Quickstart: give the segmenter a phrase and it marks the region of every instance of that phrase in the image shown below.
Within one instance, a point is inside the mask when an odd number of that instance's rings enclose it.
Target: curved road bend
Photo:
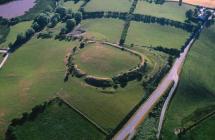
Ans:
[[[145,118],[154,106],[165,93],[166,89],[168,89],[168,88],[172,81],[174,81],[174,84],[172,89],[170,90],[173,92],[177,86],[179,78],[179,74],[183,65],[184,60],[185,60],[190,48],[195,40],[195,38],[193,38],[189,43],[184,50],[184,52],[180,54],[180,57],[176,59],[176,60],[169,72],[163,79],[158,86],[152,93],[145,103],[141,105],[137,111],[134,114],[123,127],[112,139],[115,140],[128,140],[132,138],[136,130],[139,125]],[[204,26],[203,24],[198,32],[201,32]],[[161,125],[160,128],[162,127]]]

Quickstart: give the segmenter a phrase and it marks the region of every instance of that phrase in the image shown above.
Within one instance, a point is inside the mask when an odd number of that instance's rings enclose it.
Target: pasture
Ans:
[[[63,7],[64,7],[73,11],[78,11],[80,7],[84,2],[85,1],[79,1],[76,3],[73,1],[67,1],[63,3]]]
[[[214,55],[215,51],[214,45],[215,41],[214,39],[215,33],[215,25],[205,30],[201,35],[199,40],[195,43],[191,49],[183,69],[179,86],[177,91],[171,103],[166,116],[166,120],[164,124],[163,135],[164,139],[170,139],[172,140],[177,139],[173,132],[175,128],[182,127],[183,125],[182,123],[185,118],[190,115],[199,108],[203,108],[214,104],[215,100],[215,86],[214,88],[215,80],[214,82],[215,76],[214,72],[215,70],[215,62],[214,64],[215,59]],[[214,126],[208,125],[208,128],[203,131],[203,133],[196,133],[201,129],[194,130],[195,138],[200,140],[204,134],[209,133],[203,138],[208,139],[213,139],[215,134],[211,135],[210,129],[214,129]],[[214,124],[214,120],[210,123]]]
[[[18,34],[20,33],[24,33],[27,29],[31,27],[32,21],[24,21],[26,22],[21,22],[15,25],[10,27],[10,32],[6,34],[8,35],[5,36],[5,40],[7,40],[1,44],[0,43],[0,48],[8,48],[8,44],[10,43],[14,43]]]
[[[118,1],[114,0],[92,0],[84,7],[85,11],[113,11],[124,12],[128,12],[131,6],[132,2],[131,0],[116,0]]]
[[[74,58],[75,64],[77,64],[80,69],[90,75],[102,77],[111,77],[116,75],[127,71],[132,68],[137,67],[140,61],[138,57],[127,52],[113,47],[111,46],[98,43],[94,43],[96,44],[90,44],[85,47],[86,48],[81,49],[78,53]]]
[[[162,5],[158,4],[151,3],[144,1],[138,1],[138,4],[136,8],[135,13],[147,15],[152,15],[152,16],[168,18],[169,19],[178,21],[183,22],[186,20],[186,15],[185,17],[186,11],[188,11],[189,9],[193,9],[196,7],[184,4],[181,6],[177,5],[179,4],[175,2],[166,2],[163,4]]]
[[[82,27],[87,31],[85,35],[86,38],[100,40],[106,41],[105,40],[112,42],[119,42],[121,34],[123,27],[124,21],[115,19],[107,18],[103,18],[101,19],[91,19],[83,20],[81,24]]]
[[[162,46],[166,48],[173,48],[180,49],[186,40],[189,36],[189,33],[184,31],[180,29],[175,28],[170,26],[162,26],[158,24],[145,24],[141,22],[132,21],[130,26],[126,40],[126,44],[130,44],[134,43],[135,45],[150,46],[154,47],[158,46]]]
[[[111,94],[104,94],[102,89],[97,89],[88,85],[83,81],[79,79],[71,77],[68,82],[64,83],[63,81],[65,72],[64,58],[70,48],[80,45],[76,42],[69,42],[46,39],[37,39],[33,38],[33,39],[21,47],[13,54],[9,58],[6,64],[0,72],[0,112],[0,139],[3,139],[5,130],[6,130],[9,123],[13,118],[17,118],[24,112],[29,112],[34,106],[39,104],[54,97],[57,93],[63,96],[72,104],[84,113],[90,118],[107,130],[111,130],[117,126],[117,125],[125,116],[144,96],[144,90],[140,82],[131,82],[127,87],[118,89]]]
[[[24,125],[19,125],[14,128],[15,134],[16,132],[17,139],[22,140],[46,140],[50,139],[54,140],[65,139],[73,140],[90,139],[101,139],[99,140],[105,139],[105,135],[102,133],[93,125],[79,114],[65,104],[55,99],[51,104],[47,106],[44,112],[38,115],[34,121],[28,121],[23,124]],[[44,131],[44,130],[48,130],[49,131]]]

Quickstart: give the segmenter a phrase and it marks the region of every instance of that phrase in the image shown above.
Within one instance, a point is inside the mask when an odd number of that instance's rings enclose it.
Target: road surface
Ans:
[[[9,56],[8,50],[6,49],[0,49],[0,54],[3,53],[3,54],[7,53],[6,54],[4,57],[4,58],[0,63],[0,70],[2,68]]]

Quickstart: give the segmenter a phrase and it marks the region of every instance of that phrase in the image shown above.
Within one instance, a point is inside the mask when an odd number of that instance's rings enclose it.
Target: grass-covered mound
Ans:
[[[167,113],[166,120],[164,124],[164,127],[162,135],[164,136],[164,139],[169,139],[173,140],[178,138],[173,133],[175,128],[183,127],[183,123],[186,118],[191,115],[197,110],[208,106],[215,103],[215,86],[214,88],[215,83],[214,78],[215,80],[215,55],[214,57],[215,49],[214,45],[215,43],[214,37],[215,35],[215,26],[213,26],[207,29],[200,35],[200,39],[195,43],[191,49],[187,59],[185,63],[181,77],[180,83],[177,91],[174,97]],[[214,130],[214,126],[211,124],[214,124],[214,119],[212,119],[210,123],[205,122],[207,126],[203,127],[204,128],[208,127],[202,133],[201,129],[197,127],[193,129],[195,136],[191,136],[196,139],[202,139],[204,133],[204,139],[213,139],[215,136],[211,131]],[[185,136],[187,139],[191,139],[190,135]],[[200,115],[193,114],[197,117]],[[201,128],[201,123],[200,126]]]
[[[113,11],[124,12],[128,12],[131,6],[132,2],[133,1],[127,0],[91,0],[85,7],[85,11]]]
[[[118,42],[120,40],[120,36],[122,31],[124,22],[122,20],[112,19],[89,19],[87,20],[83,20],[81,24],[83,28],[87,31],[85,35],[86,38],[101,40],[107,40],[113,42]]]
[[[189,33],[183,30],[169,26],[162,26],[158,24],[146,24],[139,22],[132,21],[130,27],[128,31],[127,39],[126,40],[126,44],[132,44],[150,46],[152,45],[152,47],[162,46],[166,48],[173,48],[180,49],[188,37],[189,35]]]
[[[75,64],[77,64],[80,69],[90,75],[102,77],[111,77],[117,75],[117,74],[125,72],[132,68],[136,67],[139,63],[140,61],[138,57],[127,52],[113,47],[108,45],[100,44],[102,43],[97,43],[93,44],[88,44],[85,48],[81,49],[79,53],[74,57]]]
[[[23,125],[19,125],[15,126],[13,131],[14,131],[16,136],[18,140],[51,140],[49,139],[56,140],[62,139],[67,140],[72,140],[93,139],[101,139],[99,140],[105,139],[105,135],[100,132],[92,123],[87,120],[82,116],[59,99],[54,99],[46,105],[45,109],[42,113],[38,113],[34,120],[26,120]]]
[[[147,15],[150,15],[158,17],[162,17],[178,21],[184,22],[186,19],[185,13],[190,9],[194,9],[196,7],[185,4],[184,4],[181,6],[179,6],[179,4],[175,2],[165,2],[165,3],[161,5],[159,4],[151,3],[144,1],[138,1],[138,4],[136,8],[135,13]]]

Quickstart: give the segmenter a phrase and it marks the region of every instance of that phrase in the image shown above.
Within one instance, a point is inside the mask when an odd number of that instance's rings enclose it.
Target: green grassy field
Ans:
[[[13,118],[17,118],[24,112],[28,112],[36,105],[41,103],[46,100],[50,99],[58,93],[62,94],[67,99],[76,107],[83,112],[90,118],[106,129],[110,130],[116,127],[116,126],[122,119],[141,99],[144,95],[144,91],[141,82],[134,81],[125,88],[119,89],[112,94],[106,94],[102,92],[102,90],[89,86],[85,82],[75,78],[70,78],[68,82],[64,83],[63,81],[65,72],[64,58],[70,48],[79,44],[75,42],[68,42],[51,40],[33,39],[20,48],[13,54],[9,58],[5,66],[0,71],[0,125],[0,139],[3,139],[3,135],[9,123]]]
[[[64,7],[73,11],[78,11],[80,7],[84,2],[85,1],[79,1],[78,3],[74,3],[74,1],[68,1],[63,3],[63,7]]]
[[[211,117],[207,120],[202,122],[202,123],[198,125],[193,129],[192,130],[187,132],[185,136],[182,138],[189,140],[191,138],[195,140],[203,140],[201,139],[213,140],[215,136],[214,132],[215,122],[215,116],[212,116],[214,117]]]
[[[162,5],[158,4],[151,3],[144,1],[138,1],[138,4],[136,8],[135,13],[147,15],[150,15],[158,17],[162,17],[178,21],[184,22],[186,20],[186,16],[185,15],[186,11],[190,9],[194,9],[196,7],[184,4],[181,6],[177,5],[179,4],[175,2],[166,2],[163,4]]]
[[[120,38],[121,33],[123,28],[124,21],[120,20],[113,19],[109,18],[111,19],[95,19],[83,20],[81,25],[85,28],[87,32],[85,36],[88,38],[94,38],[98,40],[107,40],[113,42],[118,42]]]
[[[8,48],[8,44],[10,43],[14,43],[14,40],[15,42],[17,35],[20,33],[24,33],[30,26],[31,28],[32,21],[25,21],[27,22],[22,22],[10,27],[10,31],[6,37],[6,41],[4,43],[0,44],[0,48]]]
[[[120,50],[111,46],[100,44],[92,44],[88,45],[77,54],[74,59],[75,63],[76,64],[77,64],[79,68],[88,74],[91,75],[103,77],[111,77],[117,75],[117,74],[125,72],[134,67],[138,66],[139,62],[140,62],[139,58],[125,51]]]
[[[28,121],[23,125],[19,126],[19,125],[15,127],[15,132],[18,140],[51,140],[49,139],[56,140],[62,139],[67,140],[73,140],[94,139],[98,139],[100,140],[105,139],[105,135],[104,135],[94,126],[80,115],[72,109],[70,108],[65,104],[63,104],[59,105],[59,101],[55,100],[52,104],[48,105],[44,112],[38,115],[34,121]],[[44,131],[44,130],[48,130],[49,131]]]
[[[132,2],[133,1],[125,0],[116,0],[118,1],[114,0],[91,0],[85,7],[85,11],[115,11],[124,12],[128,12],[131,6]]]
[[[214,41],[215,31],[215,26],[210,27],[212,28],[206,29],[201,35],[199,40],[192,47],[184,66],[179,86],[177,91],[170,105],[166,118],[162,135],[163,135],[164,139],[170,139],[172,140],[177,139],[173,132],[175,128],[181,127],[184,119],[198,109],[202,108],[215,103],[215,86],[214,88],[215,80],[214,82],[215,76],[214,72],[215,70],[215,55],[214,57],[215,50],[214,46],[215,40]],[[200,139],[204,137],[204,139],[210,140],[214,139],[215,135],[210,131],[214,130],[214,119],[206,126],[202,126],[203,129],[198,128],[194,129],[193,135],[194,133],[193,139]],[[188,139],[192,139],[189,136]],[[201,132],[202,129],[205,130]]]
[[[144,45],[148,46],[152,45],[152,47],[159,46],[161,45],[162,46],[166,48],[173,48],[180,49],[188,37],[189,35],[189,33],[184,31],[180,29],[175,28],[170,26],[162,26],[158,24],[146,24],[139,22],[132,21],[130,26],[127,37],[126,42],[126,44],[130,44],[132,43],[138,45]]]

